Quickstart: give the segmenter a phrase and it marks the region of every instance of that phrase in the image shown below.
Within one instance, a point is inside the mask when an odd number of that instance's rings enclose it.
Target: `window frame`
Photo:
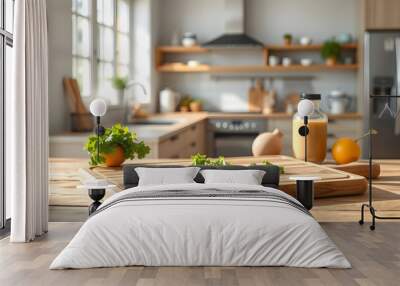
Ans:
[[[94,45],[95,41],[95,37],[94,33],[93,24],[95,16],[93,8],[93,2],[96,6],[96,0],[92,0],[88,1],[89,5],[89,15],[87,16],[82,15],[72,10],[72,0],[71,3],[71,25],[73,24],[72,20],[73,16],[83,18],[89,21],[89,31],[90,35],[89,44],[89,56],[87,57],[79,55],[74,54],[72,48],[72,64],[74,59],[74,58],[81,59],[85,59],[90,61],[90,76],[89,74],[90,82],[90,90],[91,92],[89,96],[82,96],[83,99],[92,99],[95,97],[92,95],[96,94],[96,85],[94,73],[96,69],[95,60],[95,54],[92,50],[96,49],[96,45]],[[73,75],[73,70],[72,73]]]
[[[6,0],[0,0],[0,11],[1,15],[0,28],[0,63],[3,63],[0,67],[0,116],[1,120],[0,125],[0,235],[2,235],[9,232],[10,226],[10,220],[6,216],[6,204],[5,171],[5,130],[6,126],[5,119],[6,84],[7,84],[5,79],[6,75],[6,54],[7,46],[13,49],[13,36],[14,24],[12,28],[12,32],[7,31],[5,10],[6,10]],[[8,0],[12,2],[13,20],[15,14],[14,10],[15,4],[15,0]]]
[[[89,17],[83,16],[73,11],[71,6],[71,19],[73,14],[74,15],[88,19],[90,24],[89,23],[90,30],[89,57],[84,57],[72,54],[72,58],[79,58],[90,59],[90,81],[91,95],[82,97],[85,102],[89,102],[95,98],[99,97],[99,93],[98,89],[99,85],[99,79],[98,75],[100,63],[111,63],[113,67],[113,74],[115,77],[118,73],[119,61],[118,33],[121,33],[129,37],[129,63],[122,64],[128,68],[129,74],[130,76],[132,74],[133,68],[132,60],[133,56],[132,49],[132,29],[131,25],[132,21],[132,1],[125,1],[128,3],[129,17],[129,33],[122,32],[118,30],[118,10],[119,0],[114,0],[113,15],[114,19],[112,27],[98,22],[97,7],[97,0],[88,0],[89,4]],[[99,59],[99,48],[98,44],[100,29],[100,27],[104,27],[111,28],[113,32],[114,50],[113,61],[106,61]]]

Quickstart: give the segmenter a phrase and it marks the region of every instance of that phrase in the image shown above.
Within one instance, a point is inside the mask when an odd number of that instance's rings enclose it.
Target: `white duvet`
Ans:
[[[134,201],[122,201],[114,205],[115,200],[134,192],[177,190],[201,190],[213,188],[220,190],[260,190],[284,196],[296,202],[293,198],[278,190],[255,185],[207,184],[182,184],[132,188],[119,193],[107,199],[100,208],[105,208],[87,220],[69,244],[51,264],[50,269],[106,267],[126,266],[131,265],[161,266],[277,266],[351,268],[350,264],[344,256],[313,217],[288,204],[254,198],[199,198],[195,197],[177,198],[156,198]]]

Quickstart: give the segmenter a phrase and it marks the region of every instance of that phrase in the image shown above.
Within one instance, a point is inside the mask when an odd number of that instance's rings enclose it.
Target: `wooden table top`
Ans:
[[[227,162],[236,165],[248,165],[254,163],[260,163],[265,160],[269,161],[273,164],[284,167],[285,172],[281,175],[280,180],[279,189],[294,196],[296,188],[296,182],[289,177],[304,175],[322,178],[315,182],[315,197],[325,197],[362,194],[367,190],[367,182],[365,178],[360,176],[337,170],[324,166],[302,161],[291,157],[280,155],[276,156],[246,157],[226,158]],[[107,179],[112,183],[123,189],[123,181],[121,168],[95,167],[97,168],[85,168],[86,171],[95,178]],[[191,160],[175,159],[170,159],[160,160],[136,160],[125,163],[155,164],[159,165],[166,164],[170,164],[191,165]]]
[[[61,158],[52,158],[49,160],[50,174],[49,183],[50,187],[49,196],[49,204],[55,206],[88,206],[91,202],[86,190],[77,189],[76,187],[87,174],[84,170],[89,167],[87,159]],[[381,174],[380,178],[373,181],[374,197],[374,204],[381,215],[400,215],[400,160],[377,160],[381,165]],[[312,210],[314,217],[319,221],[350,221],[354,222],[358,221],[360,214],[360,208],[361,204],[368,201],[368,194],[365,192],[362,194],[350,196],[321,198],[315,201],[315,206]],[[144,160],[139,162],[155,163],[155,162],[167,164],[172,160],[169,159],[162,159],[158,160]],[[240,163],[243,158],[236,158],[234,163]],[[187,162],[187,160],[176,160],[175,163],[180,163]],[[106,197],[112,195],[113,191],[107,191]]]

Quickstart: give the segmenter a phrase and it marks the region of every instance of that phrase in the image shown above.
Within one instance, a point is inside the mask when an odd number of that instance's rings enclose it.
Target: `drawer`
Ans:
[[[199,123],[188,127],[182,134],[183,138],[183,145],[186,149],[189,156],[194,154],[198,152],[203,153],[204,153],[205,140],[206,136],[205,131],[205,127],[203,123]],[[188,157],[187,155],[186,158]]]
[[[190,158],[190,156],[196,154],[197,152],[204,153],[204,148],[205,132],[203,123],[198,123],[187,127],[179,133],[174,135],[167,139],[163,141],[159,144],[159,158]]]
[[[180,152],[179,157],[182,158],[189,158],[193,155],[199,152],[200,152],[198,148],[198,144],[195,142],[193,142],[188,145],[184,146]]]
[[[159,158],[180,158],[180,155],[183,138],[182,139],[182,134],[176,134],[172,136],[161,142],[160,141],[159,148],[159,155],[158,153]]]

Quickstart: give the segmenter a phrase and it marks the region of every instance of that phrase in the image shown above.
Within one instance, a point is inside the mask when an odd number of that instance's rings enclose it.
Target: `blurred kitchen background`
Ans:
[[[367,30],[400,29],[400,18],[391,12],[400,8],[398,1],[357,0],[164,0],[48,0],[50,71],[49,75],[50,119],[50,156],[55,157],[81,157],[88,156],[82,148],[89,131],[76,133],[76,116],[71,115],[65,78],[77,79],[83,104],[87,107],[92,99],[100,96],[108,102],[109,109],[103,121],[105,125],[111,125],[118,121],[128,123],[153,148],[150,157],[187,157],[197,152],[228,156],[251,155],[251,145],[257,134],[278,128],[284,134],[282,154],[292,155],[292,117],[301,93],[321,93],[321,110],[328,115],[328,152],[336,138],[361,136],[367,128],[363,115],[366,102],[364,96],[365,83],[363,79],[364,35]],[[328,53],[335,49],[335,44],[340,45],[340,53],[332,64],[320,54],[326,48]],[[128,85],[121,93],[113,84],[114,77],[127,79]],[[230,33],[245,34],[238,37],[229,37]],[[125,99],[120,101],[122,92]]]

